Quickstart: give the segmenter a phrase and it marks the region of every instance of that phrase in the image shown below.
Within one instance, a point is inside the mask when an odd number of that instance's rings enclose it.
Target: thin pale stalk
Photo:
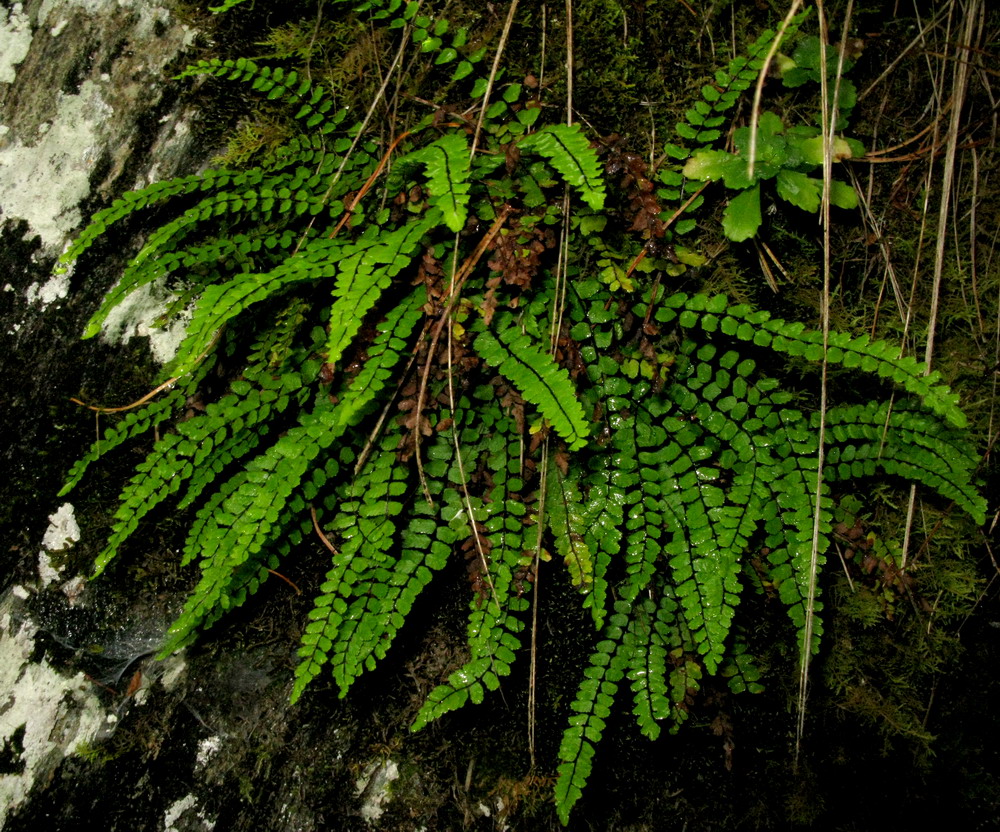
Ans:
[[[930,308],[924,357],[925,365],[924,374],[929,375],[932,370],[937,322],[944,269],[945,247],[947,235],[951,194],[953,186],[963,106],[967,89],[969,68],[968,55],[974,47],[973,39],[975,26],[979,11],[980,0],[971,0],[965,11],[964,29],[960,42],[955,48],[955,68],[952,78],[951,115],[945,141],[944,165],[941,177],[936,246]],[[906,570],[917,491],[916,485],[912,485],[910,490],[900,569]]]
[[[821,306],[823,345],[819,415],[816,486],[804,629],[802,639],[798,699],[798,714],[796,730],[795,761],[797,767],[804,734],[809,673],[815,620],[815,608],[819,564],[825,453],[825,441],[828,386],[828,353],[830,325],[831,246],[830,233],[831,219],[830,214],[833,152],[836,135],[837,107],[848,30],[853,8],[853,0],[849,0],[846,11],[832,98],[828,95],[829,85],[826,69],[827,63],[827,22],[822,0],[816,0],[820,24],[820,44],[822,132],[824,136],[822,214],[823,236],[823,293]]]
[[[759,73],[754,95],[750,123],[750,136],[748,154],[748,177],[753,180],[757,143],[757,125],[764,83],[767,77],[772,62],[779,48],[786,30],[802,5],[802,0],[794,0],[776,34]]]

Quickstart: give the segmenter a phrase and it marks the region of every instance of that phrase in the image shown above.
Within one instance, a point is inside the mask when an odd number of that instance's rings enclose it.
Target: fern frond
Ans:
[[[201,60],[186,68],[177,78],[205,75],[250,84],[254,90],[264,95],[268,101],[280,100],[290,106],[298,107],[294,117],[305,121],[305,126],[319,133],[331,133],[347,114],[347,108],[334,110],[335,104],[322,86],[314,86],[310,79],[300,75],[294,70],[287,71],[283,68],[265,66],[245,58],[220,60],[216,59]]]
[[[237,380],[231,385],[232,392],[218,402],[207,405],[204,415],[178,425],[178,432],[196,446],[192,459],[195,468],[185,492],[177,507],[179,511],[193,504],[200,496],[230,464],[254,451],[270,432],[272,414],[282,414],[293,400],[303,405],[304,380],[297,374],[286,374],[276,378],[262,377],[257,380],[258,386],[252,386],[247,380]]]
[[[551,357],[536,346],[530,335],[521,335],[517,327],[511,326],[494,336],[490,331],[483,331],[474,342],[475,349],[486,362],[515,384],[523,397],[537,407],[559,435],[565,439],[571,450],[576,450],[586,445],[589,428],[567,371],[557,365]]]
[[[633,713],[636,717],[640,731],[651,740],[657,739],[661,729],[659,721],[670,717],[672,709],[667,670],[667,645],[663,640],[660,630],[654,628],[652,621],[657,617],[657,603],[647,598],[636,605],[624,638],[630,643],[628,651],[631,655],[627,675],[631,683],[634,701]]]
[[[303,418],[303,423],[285,433],[267,451],[251,460],[239,475],[239,484],[204,523],[199,538],[193,542],[197,548],[187,555],[200,557],[202,576],[178,618],[171,626],[161,655],[168,655],[188,642],[196,629],[204,625],[220,606],[224,609],[230,607],[233,581],[246,566],[252,573],[275,529],[280,527],[287,506],[309,471],[311,462],[337,438],[337,431],[328,430],[322,419],[333,409],[333,405],[320,403],[312,413]],[[336,472],[336,460],[330,457],[325,465],[334,467],[330,475]],[[241,578],[249,581],[245,571]]]
[[[496,419],[488,413],[485,426],[493,426],[486,440],[487,465],[493,476],[493,486],[481,509],[488,514],[481,522],[481,544],[487,551],[489,584],[470,601],[468,636],[469,657],[459,669],[450,674],[446,682],[432,689],[410,729],[415,731],[448,712],[463,706],[470,700],[476,703],[482,702],[485,689],[497,690],[501,677],[509,675],[520,641],[518,635],[525,626],[516,615],[527,610],[528,602],[518,585],[518,573],[528,569],[531,559],[523,554],[527,546],[523,531],[527,511],[520,493],[521,480],[515,476],[519,453],[519,441],[512,424],[506,416]]]
[[[410,295],[409,302],[398,305],[387,318],[373,348],[370,360],[335,405],[322,396],[314,412],[305,417],[301,425],[288,431],[269,450],[253,459],[238,475],[238,483],[199,528],[196,551],[202,560],[203,577],[171,631],[171,638],[163,650],[168,653],[185,643],[229,586],[237,569],[263,549],[273,526],[277,524],[288,502],[305,477],[311,461],[341,436],[382,389],[415,322],[423,292],[421,288]],[[336,467],[336,460],[331,458],[325,465]],[[324,470],[313,467],[314,477]]]
[[[275,380],[270,380],[261,390],[251,389],[247,382],[234,382],[234,389],[249,394],[244,398],[231,394],[205,407],[205,412],[177,425],[177,433],[168,434],[159,440],[120,495],[114,523],[105,548],[95,561],[95,576],[100,574],[115,556],[123,543],[137,528],[142,519],[160,503],[183,488],[188,492],[179,505],[186,506],[220,473],[228,462],[251,451],[260,441],[266,430],[243,432],[237,429],[266,418],[272,410],[279,413],[286,408],[293,393],[302,386],[298,375],[288,374]]]
[[[708,147],[721,137],[726,113],[735,106],[741,94],[756,82],[766,56],[777,34],[774,30],[769,29],[762,32],[746,52],[731,60],[726,70],[717,70],[711,83],[701,88],[702,99],[685,112],[684,121],[678,122],[675,127],[678,136],[701,147]],[[812,12],[808,8],[790,20],[782,35],[785,42],[794,35]],[[684,158],[687,154],[680,152],[672,154],[677,158]]]
[[[954,501],[980,524],[985,522],[986,502],[977,489],[974,477],[977,458],[967,441],[954,431],[948,429],[915,402],[874,402],[861,406],[831,408],[828,421],[831,444],[827,452],[830,478],[849,479],[872,475],[879,469],[929,486],[946,498]]]
[[[729,305],[725,295],[688,295],[679,293],[664,299],[656,318],[664,324],[677,320],[683,328],[698,326],[710,333],[717,332],[782,353],[815,361],[823,360],[823,337],[821,331],[807,330],[802,323],[773,319],[766,310],[754,310],[748,305]],[[830,364],[841,364],[848,368],[856,368],[888,378],[921,398],[925,405],[958,427],[965,427],[967,420],[958,405],[958,395],[942,382],[937,370],[925,375],[925,366],[910,356],[902,355],[899,347],[883,341],[871,341],[867,335],[853,336],[847,333],[831,332],[826,360]]]
[[[788,614],[797,629],[800,643],[804,637],[808,606],[810,569],[813,550],[812,531],[816,497],[816,465],[815,450],[805,457],[790,451],[778,464],[776,477],[768,483],[773,495],[765,510],[766,545],[770,551],[767,556],[769,577],[784,604],[788,607]],[[824,566],[832,527],[833,505],[827,484],[823,483],[819,497],[820,531],[817,549],[818,567]],[[823,608],[817,589],[813,607],[812,642],[809,648],[813,654],[818,651],[823,630],[819,613]]]
[[[437,207],[441,212],[445,223],[450,230],[457,233],[464,227],[468,213],[470,182],[469,146],[465,137],[457,133],[449,133],[428,145],[400,159],[397,164],[416,162],[422,164],[426,169],[431,205]]]
[[[347,246],[331,240],[321,238],[312,240],[297,253],[270,271],[259,273],[243,273],[224,283],[207,287],[199,300],[194,312],[185,337],[168,369],[173,375],[181,376],[192,369],[206,353],[220,328],[250,305],[260,302],[274,295],[289,284],[304,281],[317,281],[330,276]]]
[[[76,260],[98,239],[106,233],[109,227],[136,212],[157,204],[175,196],[212,188],[219,184],[228,184],[238,173],[224,169],[218,169],[199,175],[191,175],[153,183],[139,190],[127,192],[113,201],[111,205],[95,214],[89,223],[60,257],[59,262],[62,268]]]
[[[601,739],[619,684],[624,677],[631,659],[630,651],[623,638],[629,623],[631,605],[619,600],[602,634],[603,638],[590,658],[588,666],[571,707],[575,714],[569,718],[569,726],[563,733],[559,751],[560,762],[555,790],[556,812],[564,825],[568,823],[570,811],[580,797],[591,772],[596,745]]]
[[[247,0],[223,0],[223,2],[216,6],[210,6],[209,9],[213,14],[218,14],[223,13],[240,4]]]
[[[58,494],[61,498],[67,494],[79,483],[91,464],[126,441],[132,439],[172,418],[177,411],[181,409],[190,393],[190,388],[175,389],[139,409],[129,411],[116,426],[106,428],[102,437],[91,446],[90,450],[73,465],[68,474],[65,482]]]
[[[328,265],[336,267],[336,282],[333,292],[335,300],[329,314],[329,336],[326,347],[326,360],[331,363],[338,361],[346,348],[357,333],[365,316],[403,268],[407,266],[416,252],[423,236],[439,223],[440,215],[436,209],[430,209],[423,218],[395,230],[370,239],[362,239],[346,247],[343,254]]]
[[[552,166],[570,185],[579,190],[584,201],[597,212],[603,208],[606,193],[599,159],[578,125],[549,125],[527,136],[517,144],[522,151],[534,151],[546,157]]]
[[[375,666],[370,656],[379,636],[372,630],[378,627],[382,603],[389,591],[388,580],[396,561],[391,551],[395,543],[396,519],[403,506],[400,498],[407,492],[406,471],[396,464],[396,437],[390,435],[382,439],[381,448],[370,455],[365,467],[343,491],[336,516],[326,527],[341,542],[339,558],[345,563],[337,593],[348,604],[327,660],[342,697],[366,665]]]
[[[608,454],[595,456],[595,470],[586,478],[588,519],[585,529],[585,542],[589,551],[593,553],[593,574],[592,591],[584,598],[583,607],[589,608],[596,628],[601,629],[607,612],[609,586],[608,573],[613,558],[620,553],[625,506],[627,501],[622,483],[622,458],[617,455]]]
[[[733,640],[726,660],[720,669],[720,675],[727,680],[730,690],[734,693],[761,693],[765,688],[759,683],[761,672],[738,630]]]
[[[545,517],[554,539],[556,551],[564,560],[572,585],[585,594],[591,590],[594,578],[594,558],[587,544],[584,532],[587,527],[587,512],[582,504],[578,486],[573,478],[563,475],[557,466],[551,465],[545,503]]]

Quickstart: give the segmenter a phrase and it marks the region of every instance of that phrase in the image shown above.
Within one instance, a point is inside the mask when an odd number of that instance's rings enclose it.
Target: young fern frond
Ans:
[[[709,147],[721,137],[726,113],[736,105],[740,95],[756,82],[767,54],[777,34],[772,30],[765,30],[749,47],[746,54],[742,54],[732,59],[726,69],[716,71],[712,83],[701,87],[702,99],[695,102],[694,106],[685,112],[685,120],[677,123],[675,127],[678,136],[701,147]],[[807,9],[791,19],[781,35],[785,42],[793,37],[811,13],[811,9]],[[681,151],[670,154],[677,158],[685,158],[687,154]]]
[[[517,146],[522,151],[534,151],[546,157],[551,165],[570,185],[579,190],[584,201],[597,212],[603,208],[606,194],[604,181],[598,157],[581,131],[579,125],[560,125],[548,126],[522,139]]]
[[[398,161],[401,165],[409,161],[422,164],[426,170],[430,204],[440,210],[445,224],[450,230],[457,233],[463,228],[467,219],[471,185],[469,181],[470,168],[468,143],[462,134],[449,133]]]
[[[564,368],[557,366],[551,357],[538,348],[530,335],[522,334],[516,326],[510,326],[495,335],[488,331],[482,332],[475,341],[475,348],[485,361],[514,383],[523,397],[537,407],[559,435],[565,439],[571,450],[576,450],[586,445],[589,428],[567,372]]]

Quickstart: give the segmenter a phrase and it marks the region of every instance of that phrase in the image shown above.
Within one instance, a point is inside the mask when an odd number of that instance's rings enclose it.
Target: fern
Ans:
[[[524,593],[532,557],[524,555],[527,544],[522,529],[527,510],[518,489],[520,481],[517,475],[519,444],[514,425],[506,418],[493,419],[488,414],[483,421],[490,434],[484,449],[492,476],[492,487],[484,504],[481,530],[477,529],[478,540],[473,540],[473,566],[480,584],[479,591],[470,601],[468,632],[469,657],[463,665],[449,676],[447,682],[432,690],[413,723],[412,729],[416,730],[451,710],[461,707],[471,698],[475,702],[483,701],[484,689],[498,689],[500,677],[509,675],[520,641],[518,635],[525,626],[517,616],[528,608],[528,600]],[[487,552],[487,578],[480,573],[480,547]]]
[[[470,184],[468,180],[469,174],[469,148],[463,136],[451,133],[411,154],[408,160],[424,164],[427,172],[431,204],[439,209],[448,228],[457,233],[464,227],[468,212]]]
[[[69,493],[82,479],[90,465],[115,448],[172,418],[187,399],[186,390],[175,389],[163,397],[140,410],[131,410],[117,426],[105,429],[102,439],[94,443],[89,452],[74,464],[67,475],[67,479],[58,495],[62,497]],[[205,365],[206,370],[211,365]]]
[[[548,490],[545,501],[548,525],[555,542],[556,551],[563,558],[572,584],[585,594],[590,590],[594,581],[593,556],[588,547],[583,532],[587,525],[587,512],[581,501],[580,491],[575,480],[562,474],[557,466],[548,479]]]
[[[608,718],[627,687],[638,728],[650,740],[683,724],[705,677],[720,676],[734,693],[762,689],[739,606],[749,591],[776,592],[800,640],[804,638],[814,512],[819,508],[821,568],[830,543],[836,483],[883,477],[920,482],[982,523],[986,512],[958,398],[936,373],[886,342],[839,332],[823,334],[717,295],[660,292],[655,280],[597,233],[615,221],[597,152],[579,127],[543,123],[545,114],[511,82],[487,106],[475,159],[465,129],[407,110],[408,132],[376,143],[323,88],[294,70],[238,59],[202,61],[181,74],[239,83],[287,112],[301,130],[243,170],[221,168],[148,186],[99,211],[62,258],[64,266],[79,258],[114,224],[140,210],[157,207],[164,217],[94,314],[84,335],[93,336],[131,291],[168,278],[179,293],[172,310],[192,309],[186,339],[164,374],[178,386],[121,419],[70,471],[63,493],[77,485],[103,454],[156,428],[160,436],[124,488],[96,573],[110,567],[122,547],[169,501],[191,518],[181,563],[197,565],[198,578],[162,647],[161,656],[187,645],[230,610],[244,603],[293,552],[318,548],[314,519],[331,551],[303,631],[291,697],[295,702],[328,673],[341,696],[383,659],[435,573],[452,569],[467,575],[466,657],[427,697],[413,723],[414,731],[500,687],[520,652],[533,589],[536,545],[557,556],[540,569],[563,569],[595,631],[560,747],[555,809],[565,824],[586,785]],[[485,53],[449,22],[402,0],[370,0],[355,6],[386,39],[407,34],[425,71],[482,97],[488,84],[473,71]],[[667,147],[677,163],[720,139],[724,118],[755,77],[774,34],[766,33],[707,86],[676,132],[698,148]],[[824,482],[817,485],[818,421],[783,369],[821,363],[870,378],[883,393],[860,405],[842,401],[827,408]],[[567,186],[585,204],[558,256],[551,226],[559,222]],[[693,192],[676,164],[661,177],[672,200]],[[201,413],[183,413],[196,392],[204,397]],[[822,625],[815,623],[810,650],[821,649]]]
[[[621,600],[616,603],[614,612],[602,632],[602,640],[597,644],[571,707],[575,714],[569,718],[570,727],[564,732],[559,751],[559,758],[563,761],[559,767],[559,778],[554,790],[558,816],[564,825],[568,823],[570,809],[579,798],[591,772],[596,745],[601,739],[619,684],[626,674],[631,657],[629,647],[636,646],[623,641],[632,606]]]

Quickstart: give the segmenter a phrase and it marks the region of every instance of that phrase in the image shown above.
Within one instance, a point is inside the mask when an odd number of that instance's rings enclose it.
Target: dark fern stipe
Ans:
[[[167,279],[180,293],[173,311],[191,310],[187,336],[162,377],[176,383],[158,398],[123,415],[69,472],[65,494],[103,454],[158,427],[160,436],[125,488],[95,574],[104,571],[150,511],[168,499],[191,515],[182,559],[201,574],[166,638],[161,657],[183,647],[258,590],[293,548],[314,535],[313,515],[334,554],[305,625],[291,697],[297,701],[320,674],[330,674],[342,695],[385,655],[433,573],[456,566],[469,572],[468,661],[428,695],[413,729],[494,691],[524,648],[534,570],[563,568],[592,619],[595,636],[560,747],[556,807],[564,824],[581,794],[612,707],[628,707],[649,739],[682,722],[704,676],[720,675],[735,692],[761,690],[760,674],[741,635],[740,600],[766,580],[783,602],[800,639],[805,639],[814,512],[820,516],[819,562],[828,548],[833,512],[832,484],[882,475],[921,482],[983,523],[985,506],[974,481],[977,456],[962,432],[966,418],[941,378],[888,343],[838,332],[823,334],[717,295],[667,293],[652,271],[625,272],[639,245],[616,254],[595,232],[622,220],[611,207],[599,153],[577,125],[542,124],[543,110],[521,85],[499,82],[472,155],[474,128],[427,119],[410,125],[392,158],[327,90],[297,72],[242,59],[202,61],[185,71],[248,86],[288,111],[302,128],[250,169],[217,168],[131,192],[97,214],[62,259],[69,265],[114,224],[138,210],[166,204],[174,216],[151,233],[86,329],[90,338],[131,291]],[[677,132],[691,147],[671,146],[662,200],[688,198],[680,171],[687,157],[718,142],[727,111],[755,77],[775,33],[767,33],[717,77]],[[824,483],[816,495],[819,416],[775,377],[786,361],[820,363],[882,379],[883,399],[827,408]],[[414,2],[361,3],[375,27],[427,35],[422,51],[453,71],[452,83],[474,97],[483,96],[482,55],[471,51],[462,32],[417,19]],[[179,417],[214,367],[230,374],[228,388],[187,419]],[[615,261],[621,280],[594,272],[595,258]],[[823,630],[817,617],[808,649],[817,651]],[[650,220],[649,236],[669,240],[670,232]]]

